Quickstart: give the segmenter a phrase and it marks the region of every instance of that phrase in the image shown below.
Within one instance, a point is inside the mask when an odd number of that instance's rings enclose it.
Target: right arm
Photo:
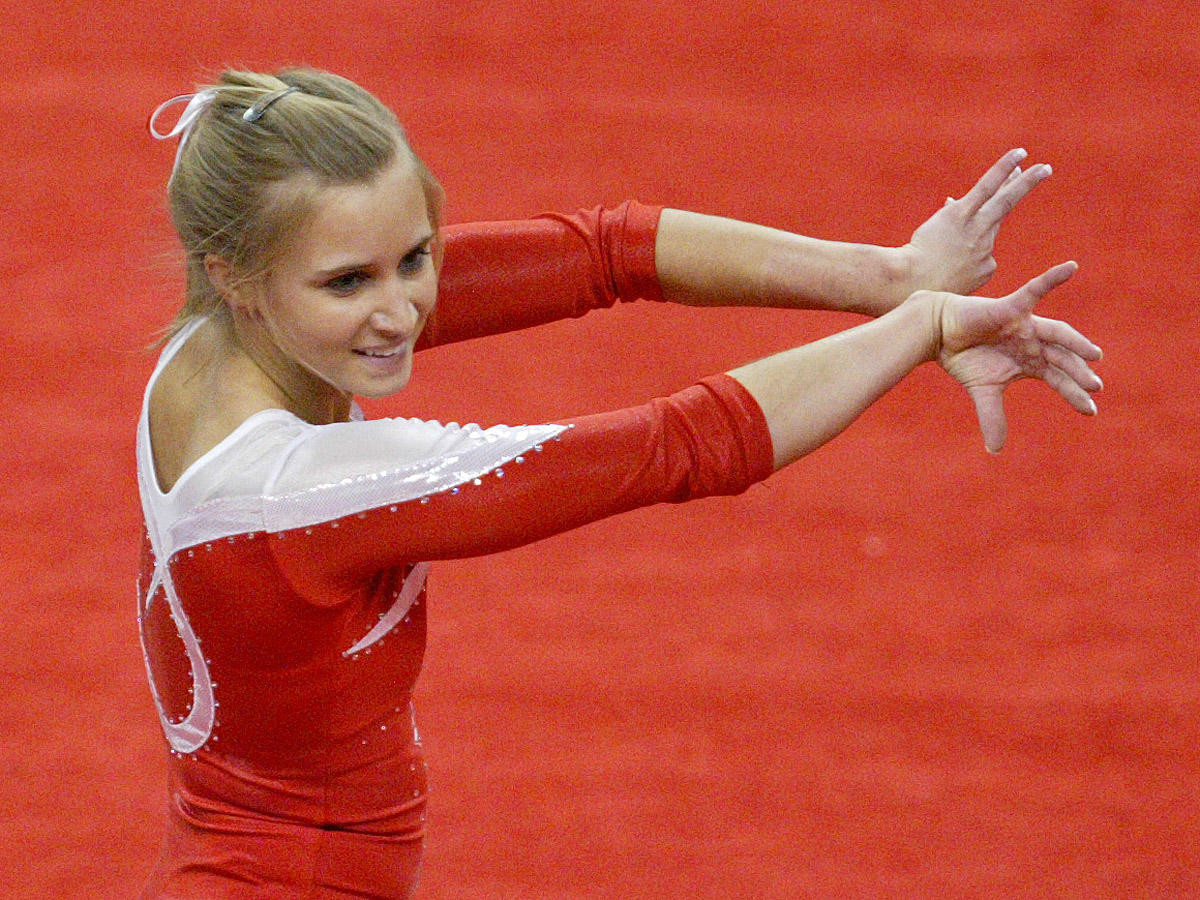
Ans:
[[[330,456],[346,462],[360,453],[333,451],[327,440],[343,434],[383,460],[397,458],[382,443],[393,438],[384,430],[361,442],[366,429],[391,429],[386,420],[324,427],[283,466],[272,502],[285,511],[293,501],[328,511],[349,488],[374,492],[409,489],[408,499],[365,503],[332,521],[315,520],[305,541],[272,540],[273,551],[294,586],[317,597],[399,562],[482,555],[517,546],[642,506],[738,492],[820,446],[849,425],[863,410],[922,362],[938,359],[975,397],[989,451],[1003,444],[1002,392],[1006,384],[1021,377],[1041,377],[1081,413],[1096,411],[1087,393],[1101,386],[1085,361],[1099,359],[1099,349],[1065,324],[1032,317],[1034,303],[1075,272],[1072,263],[1049,270],[1010,296],[996,300],[920,291],[891,313],[845,332],[744,366],[667,397],[626,410],[578,419],[541,451],[532,440],[496,455],[506,439],[502,433],[442,431],[434,422],[410,426],[428,432],[436,453],[420,452],[417,464],[375,463],[358,475],[346,470],[314,480],[311,469]],[[480,447],[490,454],[487,465],[471,469],[465,464]],[[396,447],[403,448],[405,430],[397,424]],[[433,480],[464,473],[430,489]]]
[[[1031,315],[1037,302],[1076,271],[1074,262],[1054,267],[1005,298],[993,299],[926,291],[914,293],[903,304],[880,318],[822,340],[769,357],[728,373],[743,385],[763,410],[772,439],[776,469],[795,461],[840,433],[863,411],[921,363],[937,359],[967,390],[974,399],[987,450],[998,453],[1005,441],[1006,427],[1001,395],[1007,385],[1021,378],[1037,378],[1046,382],[1080,413],[1093,415],[1097,410],[1089,395],[1103,386],[1087,363],[1100,359],[1100,349],[1066,324]]]
[[[745,387],[763,411],[771,435],[775,469],[782,468],[823,445],[849,426],[862,412],[919,365],[936,357],[938,339],[934,309],[918,295],[880,318],[812,343],[782,352],[731,371],[730,375]]]

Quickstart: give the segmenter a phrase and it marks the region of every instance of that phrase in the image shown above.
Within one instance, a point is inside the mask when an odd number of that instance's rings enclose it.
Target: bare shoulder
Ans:
[[[254,392],[240,389],[237,360],[231,359],[226,343],[216,327],[206,323],[194,333],[160,372],[149,399],[149,427],[156,476],[161,490],[169,491],[188,468],[229,435],[249,416],[272,404],[255,399]]]

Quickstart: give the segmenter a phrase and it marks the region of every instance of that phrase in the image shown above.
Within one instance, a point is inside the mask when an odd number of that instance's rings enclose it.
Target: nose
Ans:
[[[370,326],[382,333],[400,335],[411,333],[417,326],[421,318],[414,294],[413,286],[395,278],[382,289],[377,303],[369,319]]]

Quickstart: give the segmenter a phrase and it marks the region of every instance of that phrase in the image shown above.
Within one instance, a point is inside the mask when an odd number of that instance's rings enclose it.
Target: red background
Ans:
[[[6,74],[0,86],[3,469],[2,564],[9,590],[0,608],[0,893],[7,897],[118,897],[134,895],[156,854],[164,799],[163,743],[139,658],[133,589],[139,519],[132,465],[134,420],[152,357],[143,349],[179,303],[180,281],[161,197],[174,147],[150,141],[144,123],[152,107],[223,66],[319,65],[356,78],[394,106],[449,193],[448,221],[513,217],[634,197],[840,239],[898,244],[948,195],[961,193],[1007,147],[1022,146],[1057,169],[1004,227],[991,292],[1005,292],[1054,262],[1074,257],[1083,269],[1046,304],[1106,347],[1100,417],[1085,421],[1034,384],[1010,390],[1011,443],[999,459],[983,452],[967,399],[936,369],[920,370],[835,443],[740,498],[647,510],[495,558],[441,565],[435,573],[430,650],[418,707],[432,769],[431,828],[421,897],[1200,897],[1197,681],[1195,259],[1200,11],[1188,2],[675,2],[345,2],[330,10],[230,0],[197,0],[179,11],[130,2],[0,3]],[[407,415],[516,424],[628,404],[854,321],[805,313],[688,310],[641,305],[530,333],[424,354],[413,386],[388,407]]]

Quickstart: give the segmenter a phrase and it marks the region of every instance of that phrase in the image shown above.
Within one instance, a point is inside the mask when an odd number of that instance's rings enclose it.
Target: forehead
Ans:
[[[432,231],[424,186],[416,164],[409,153],[399,153],[391,165],[370,180],[351,184],[326,184],[309,175],[302,175],[277,185],[281,205],[293,205],[302,220],[282,251],[283,259],[304,265],[320,265],[333,256],[374,256],[401,248],[405,251]]]

